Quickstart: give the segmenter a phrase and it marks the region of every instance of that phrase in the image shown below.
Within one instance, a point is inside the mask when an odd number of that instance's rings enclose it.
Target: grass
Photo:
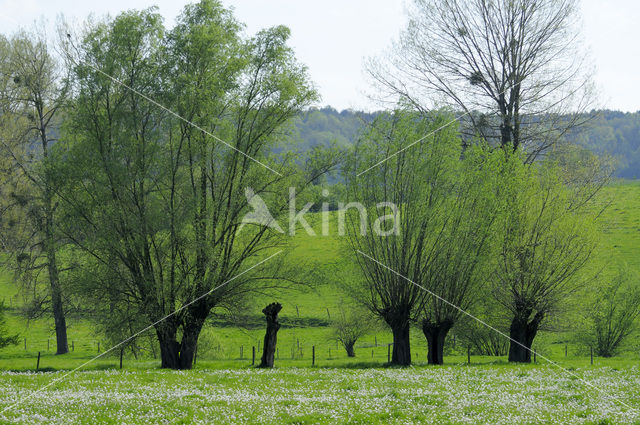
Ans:
[[[318,285],[258,296],[247,312],[247,322],[241,327],[231,325],[224,317],[214,317],[200,336],[197,370],[186,372],[159,371],[159,360],[149,353],[138,360],[126,352],[123,371],[118,370],[118,351],[106,355],[0,417],[0,423],[97,423],[414,423],[640,423],[637,411],[629,411],[576,380],[539,360],[537,365],[512,366],[503,358],[472,356],[472,366],[466,365],[466,348],[448,343],[444,367],[426,367],[426,342],[418,328],[412,330],[412,353],[415,366],[409,369],[385,368],[390,333],[382,326],[358,342],[356,359],[349,359],[333,339],[329,328],[330,316],[338,314],[341,301],[347,298],[340,289],[342,257],[338,236],[310,236],[303,231],[294,236],[290,261],[316,271]],[[74,352],[55,357],[55,337],[52,320],[48,317],[28,322],[17,313],[22,302],[10,273],[0,270],[0,292],[9,311],[7,325],[22,338],[19,345],[0,350],[0,408],[6,407],[89,360],[108,346],[89,319],[72,316],[68,318],[69,341],[74,343]],[[640,406],[638,352],[630,352],[612,359],[596,359],[593,367],[588,356],[570,344],[568,357],[563,356],[568,335],[541,331],[534,344],[537,350],[595,385],[635,406]],[[612,204],[602,213],[603,242],[593,267],[623,262],[640,271],[640,182],[620,182],[602,191]],[[256,347],[256,357],[259,361],[264,327],[260,309],[270,301],[279,301],[285,306],[280,316],[283,325],[278,335],[278,355],[274,372],[251,369],[252,347]],[[41,352],[40,367],[48,373],[35,373],[37,353]],[[312,347],[316,350],[316,367],[311,368]],[[596,287],[585,296],[598,296]],[[319,232],[319,220],[312,224]]]
[[[611,255],[616,260],[626,262],[631,268],[640,271],[640,254],[638,250],[640,243],[640,181],[621,181],[603,189],[604,198],[609,200],[610,204],[604,211],[601,218],[604,234],[602,240],[603,247],[607,255]],[[611,260],[607,256],[604,260]]]
[[[150,423],[283,424],[310,424],[483,423],[502,424],[525,423],[639,423],[640,413],[608,397],[619,397],[624,404],[639,405],[640,396],[636,389],[640,383],[640,371],[635,367],[619,370],[608,367],[574,369],[577,379],[545,366],[475,366],[414,367],[407,369],[284,368],[265,371],[246,368],[222,369],[199,369],[183,372],[172,372],[159,370],[93,371],[76,373],[62,382],[54,384],[25,400],[35,390],[59,377],[60,373],[30,374],[0,373],[0,405],[4,407],[19,402],[18,406],[4,413],[4,421],[18,423],[92,423],[145,424]],[[605,390],[607,397],[585,386],[581,379]]]

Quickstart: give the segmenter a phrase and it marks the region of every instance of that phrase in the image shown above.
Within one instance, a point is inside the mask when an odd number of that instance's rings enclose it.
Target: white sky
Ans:
[[[234,7],[238,19],[247,25],[247,33],[252,34],[264,27],[283,24],[291,28],[292,34],[291,42],[300,60],[308,66],[312,78],[322,94],[321,105],[330,105],[336,108],[369,109],[373,107],[364,94],[369,89],[363,71],[363,59],[381,52],[400,31],[405,22],[404,11],[405,0],[223,0],[224,5]],[[635,0],[583,0],[583,36],[592,54],[597,73],[596,78],[603,107],[628,111],[640,111],[640,3]],[[169,27],[187,0],[111,0],[98,2],[65,0],[0,0],[0,32],[7,34],[22,26],[31,26],[34,21],[43,17],[52,25],[59,13],[69,19],[82,20],[90,13],[115,15],[120,11],[133,8],[140,9],[156,4]]]

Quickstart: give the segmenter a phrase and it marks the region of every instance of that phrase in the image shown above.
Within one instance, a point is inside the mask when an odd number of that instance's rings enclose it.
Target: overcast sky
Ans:
[[[251,34],[264,27],[283,24],[291,28],[292,34],[291,42],[300,60],[308,66],[310,74],[323,96],[320,105],[330,105],[338,108],[370,109],[372,105],[363,93],[369,88],[363,69],[363,59],[378,53],[389,45],[391,40],[397,36],[405,22],[405,0],[223,0],[224,5],[235,8],[237,18],[246,24],[246,33]],[[627,111],[640,111],[640,3],[635,0],[583,0],[583,35],[593,57],[593,62],[596,67],[596,81],[601,94],[602,107]],[[21,26],[29,26],[36,20],[43,17],[52,24],[60,12],[68,19],[82,20],[90,13],[101,15],[108,13],[114,15],[123,10],[133,8],[140,9],[156,4],[169,27],[187,0],[113,0],[103,1],[53,0],[0,0],[0,28],[6,35]]]

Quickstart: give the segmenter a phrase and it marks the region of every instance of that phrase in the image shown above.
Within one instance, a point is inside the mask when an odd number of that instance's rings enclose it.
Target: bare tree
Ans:
[[[592,108],[593,96],[589,65],[580,44],[578,0],[415,0],[410,11],[408,27],[386,57],[369,61],[368,70],[385,97],[397,101],[398,97],[420,109],[429,109],[433,102],[443,102],[465,112],[473,133],[488,141],[526,151],[529,162],[556,142],[569,130],[585,122],[590,116],[580,113]]]
[[[463,346],[472,348],[476,352],[481,355],[490,356],[506,356],[509,348],[509,340],[498,333],[473,319],[467,318],[463,318],[455,329],[455,334],[459,339],[459,341]],[[508,334],[509,330],[508,322],[504,327],[501,320],[496,320],[496,317],[489,314],[483,314],[479,311],[474,314],[487,323],[491,323],[493,327],[497,328],[503,333]]]
[[[355,345],[358,339],[371,332],[375,325],[370,313],[362,310],[362,308],[356,305],[348,308],[341,304],[338,316],[332,320],[331,325],[333,332],[334,338],[343,345],[348,357],[355,357]]]

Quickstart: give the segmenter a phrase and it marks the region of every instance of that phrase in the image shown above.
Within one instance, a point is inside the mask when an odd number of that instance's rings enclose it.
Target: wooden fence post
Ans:
[[[392,362],[391,361],[391,345],[393,344],[388,344],[388,348],[387,352],[388,356],[387,355],[388,359],[388,363]]]
[[[121,347],[120,352],[120,362],[119,364],[121,370],[123,367],[123,355],[124,349],[125,348]]]
[[[565,344],[565,357],[567,357],[568,351],[568,346],[569,345]]]
[[[252,365],[255,365],[255,356],[256,352],[255,347],[254,345],[252,348]]]
[[[39,350],[37,358],[37,362],[36,371],[40,370],[39,369],[40,361],[41,354]]]
[[[593,347],[590,347],[590,355],[591,365],[593,365]]]
[[[98,342],[97,345],[97,352],[100,353],[100,342]]]
[[[243,359],[243,347],[241,344],[240,351],[240,359]]]
[[[315,366],[315,346],[316,345],[312,346],[312,366]]]
[[[534,349],[534,363],[537,363],[537,350]]]
[[[471,364],[470,351],[470,345],[468,345],[467,350],[468,364]]]

